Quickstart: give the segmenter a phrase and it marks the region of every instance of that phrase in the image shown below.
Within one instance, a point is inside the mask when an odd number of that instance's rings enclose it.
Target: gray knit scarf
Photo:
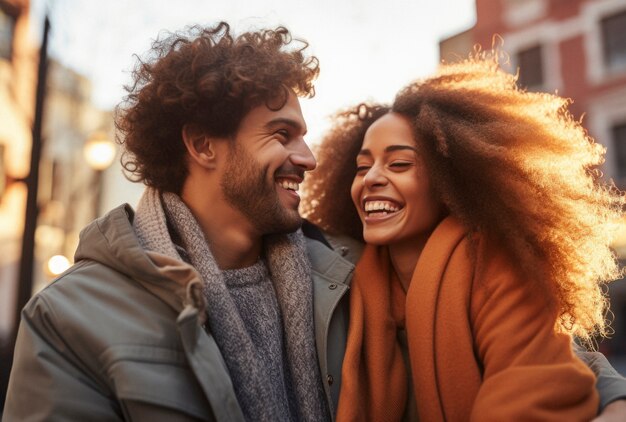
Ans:
[[[207,318],[209,327],[221,351],[232,378],[238,400],[247,419],[264,421],[285,420],[286,415],[280,415],[274,403],[263,400],[270,382],[265,375],[265,370],[234,302],[225,284],[222,272],[217,266],[200,226],[188,208],[177,195],[167,192],[160,195],[158,191],[147,187],[139,203],[133,224],[138,237],[144,249],[161,253],[175,258],[189,261],[202,276],[207,304]],[[311,270],[302,233],[298,231],[292,234],[266,236],[264,245],[267,263],[283,319],[283,336],[285,344],[287,364],[295,391],[298,421],[324,421],[329,419],[314,341],[313,307]],[[173,243],[168,223],[181,240],[179,247]]]

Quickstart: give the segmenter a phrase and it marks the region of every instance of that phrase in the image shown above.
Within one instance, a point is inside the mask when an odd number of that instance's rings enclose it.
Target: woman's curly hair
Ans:
[[[583,127],[568,111],[569,100],[551,94],[527,92],[516,87],[516,78],[500,69],[496,54],[483,54],[459,63],[442,65],[434,76],[411,84],[399,92],[390,111],[407,116],[412,125],[415,143],[429,172],[435,193],[450,211],[469,228],[500,240],[530,278],[544,283],[554,297],[560,313],[558,328],[588,341],[595,334],[605,335],[606,299],[602,291],[603,284],[623,275],[610,244],[619,220],[623,217],[624,194],[602,179],[598,168],[603,162],[605,149],[590,138]],[[348,235],[362,239],[362,226],[348,195],[355,170],[355,160],[367,128],[389,108],[362,105],[352,112],[340,114],[335,127],[317,149],[319,163],[307,188],[303,210],[306,217],[331,233]]]
[[[128,95],[116,111],[116,126],[118,130],[118,142],[126,147],[121,162],[130,180],[139,181],[161,190],[179,193],[187,175],[186,152],[181,135],[184,124],[195,124],[211,136],[231,137],[235,134],[242,119],[250,109],[264,103],[276,110],[281,108],[287,99],[289,87],[299,96],[314,96],[314,89],[312,83],[319,73],[319,64],[316,57],[303,54],[309,44],[299,40],[293,41],[290,33],[285,27],[233,35],[228,24],[222,22],[213,27],[205,28],[196,26],[189,28],[183,33],[173,33],[162,39],[157,39],[145,59],[138,59],[138,64],[133,72],[133,83],[126,87]]]

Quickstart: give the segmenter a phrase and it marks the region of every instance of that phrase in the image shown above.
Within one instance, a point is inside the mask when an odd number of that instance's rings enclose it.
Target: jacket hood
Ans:
[[[140,244],[132,225],[134,211],[128,204],[124,204],[112,210],[104,216],[95,220],[83,229],[80,234],[79,242],[74,259],[77,263],[83,260],[92,260],[115,270],[138,282],[165,301],[178,311],[184,308],[185,287],[169,278],[162,262],[155,262],[153,254],[144,250]],[[171,259],[167,263],[170,270],[174,267],[195,272],[192,267],[184,262]]]

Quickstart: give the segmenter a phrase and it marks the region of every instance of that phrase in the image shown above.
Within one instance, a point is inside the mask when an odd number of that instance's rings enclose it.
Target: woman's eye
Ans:
[[[357,166],[356,170],[357,174],[362,174],[368,171],[370,167],[371,166],[365,165],[357,165]]]
[[[413,164],[409,162],[394,162],[388,165],[392,168],[395,169],[401,169],[409,167]]]

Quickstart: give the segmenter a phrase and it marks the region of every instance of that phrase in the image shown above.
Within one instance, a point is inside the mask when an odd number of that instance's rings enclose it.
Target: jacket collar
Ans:
[[[180,313],[187,303],[200,306],[193,287],[201,279],[196,271],[190,264],[154,253],[147,253],[141,246],[132,226],[134,211],[127,203],[112,210],[104,216],[94,221],[81,231],[79,245],[75,254],[75,262],[86,259],[97,261],[133,278]],[[339,248],[339,253],[317,240],[306,238],[308,255],[311,262],[315,297],[319,292],[334,291],[341,297],[348,287],[354,267],[353,263],[341,256],[344,246],[335,246]],[[315,304],[324,307],[323,314],[333,305],[326,300],[318,301],[316,297]],[[350,255],[360,253],[359,244],[355,242],[350,248],[351,253],[343,254],[353,259]],[[330,244],[337,243],[335,238],[328,237]],[[321,312],[316,308],[316,316]],[[339,290],[333,285],[340,286]]]

